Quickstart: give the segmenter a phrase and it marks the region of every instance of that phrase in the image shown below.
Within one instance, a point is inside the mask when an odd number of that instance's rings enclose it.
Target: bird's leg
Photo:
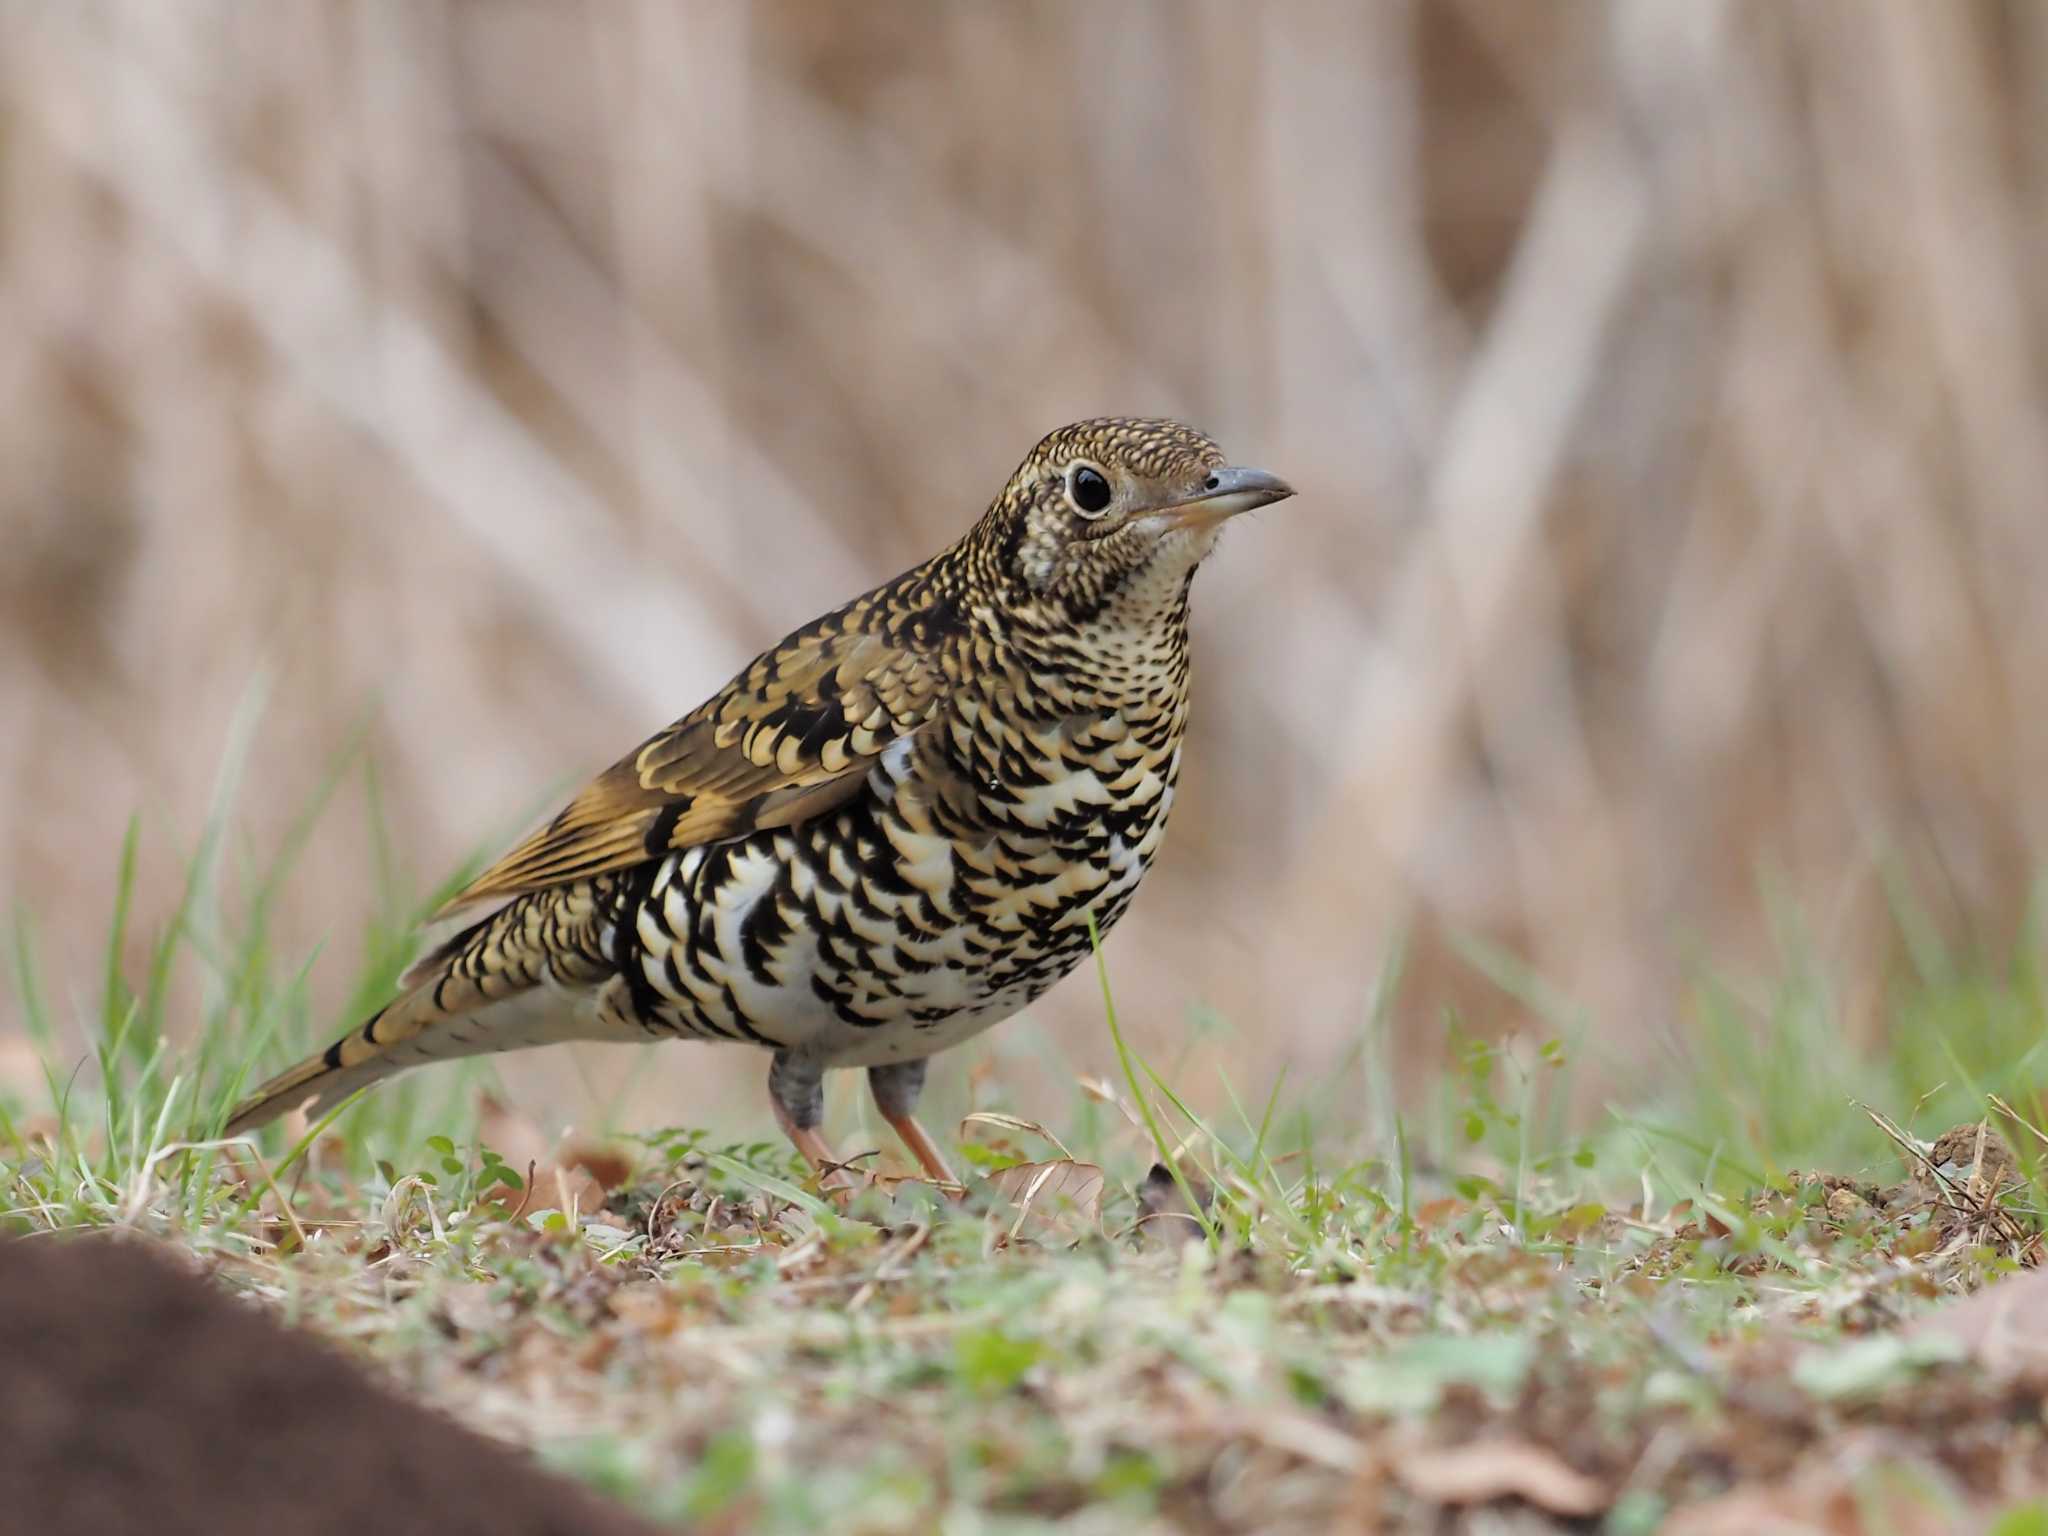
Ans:
[[[955,1178],[941,1150],[913,1115],[926,1076],[926,1059],[920,1059],[869,1067],[869,1085],[877,1108],[934,1182],[958,1187]]]
[[[823,1068],[814,1060],[798,1057],[785,1050],[775,1053],[768,1080],[769,1094],[778,1125],[816,1172],[822,1189],[851,1189],[853,1182],[820,1129],[824,1115]]]

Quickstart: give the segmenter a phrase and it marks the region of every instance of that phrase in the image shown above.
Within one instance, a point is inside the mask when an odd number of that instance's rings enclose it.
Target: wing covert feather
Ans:
[[[705,704],[662,731],[588,784],[561,812],[485,871],[441,910],[453,910],[623,868],[668,851],[801,822],[831,810],[859,791],[876,757],[930,719],[945,686],[939,648],[943,626],[923,623],[882,627],[888,587],[796,633],[760,656]]]

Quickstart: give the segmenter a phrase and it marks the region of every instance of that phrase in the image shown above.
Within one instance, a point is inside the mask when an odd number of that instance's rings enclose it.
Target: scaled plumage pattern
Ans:
[[[1159,845],[1174,792],[1188,710],[1187,592],[1226,518],[1293,494],[1273,475],[1231,466],[1208,436],[1171,420],[1101,419],[1066,427],[1041,440],[974,528],[939,556],[799,629],[756,659],[714,697],[608,770],[455,898],[447,910],[481,914],[410,969],[394,1002],[323,1052],[268,1082],[234,1111],[225,1129],[236,1135],[305,1102],[321,1112],[364,1085],[421,1062],[576,1039],[684,1038],[748,1042],[774,1052],[769,1087],[779,1123],[822,1173],[833,1163],[820,1129],[825,1068],[867,1066],[877,1105],[932,1177],[951,1182],[941,1153],[911,1115],[928,1058],[1020,1010],[1089,952],[1089,917],[1105,932],[1123,911]]]

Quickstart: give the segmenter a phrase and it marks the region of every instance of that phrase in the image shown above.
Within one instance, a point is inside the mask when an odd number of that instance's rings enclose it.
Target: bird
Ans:
[[[1040,439],[969,531],[935,557],[797,629],[755,658],[712,697],[603,772],[440,909],[456,929],[406,970],[390,1003],[322,1051],[265,1082],[228,1114],[222,1134],[237,1137],[299,1106],[320,1115],[370,1084],[422,1063],[572,1040],[743,1042],[771,1053],[767,1092],[777,1123],[826,1189],[852,1185],[823,1131],[825,1071],[865,1067],[875,1106],[931,1180],[958,1188],[944,1153],[914,1116],[929,1059],[1017,1013],[1078,965],[1124,912],[1161,844],[1181,765],[1189,715],[1191,582],[1230,519],[1295,494],[1273,473],[1232,464],[1211,436],[1171,419],[1102,417],[1065,426]]]

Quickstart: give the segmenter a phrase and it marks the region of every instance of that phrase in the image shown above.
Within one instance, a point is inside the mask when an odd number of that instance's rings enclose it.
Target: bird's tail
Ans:
[[[431,985],[407,993],[322,1051],[266,1081],[234,1108],[223,1131],[229,1137],[255,1129],[303,1104],[315,1119],[361,1088],[423,1061],[495,1049],[483,1043],[481,1030],[466,1043],[453,1037],[448,1017],[433,1006]]]
[[[570,1039],[647,1038],[613,1009],[601,1006],[600,991],[613,972],[607,960],[614,912],[611,892],[603,882],[585,882],[523,896],[450,939],[407,971],[395,1001],[316,1055],[269,1079],[233,1109],[223,1131],[231,1137],[252,1130],[303,1104],[316,1118],[364,1087],[424,1062],[498,1052]]]

